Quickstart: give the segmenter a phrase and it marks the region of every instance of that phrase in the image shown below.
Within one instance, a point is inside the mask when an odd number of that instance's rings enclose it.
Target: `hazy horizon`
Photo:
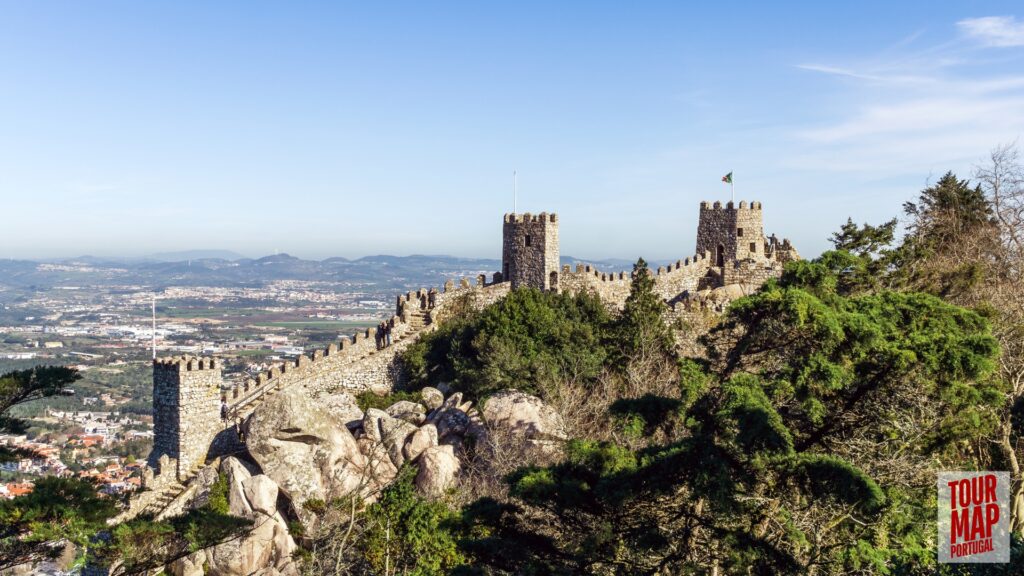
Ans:
[[[518,172],[518,210],[558,212],[562,253],[667,260],[693,254],[700,200],[729,200],[722,175],[734,171],[736,199],[762,201],[766,233],[790,238],[802,255],[816,256],[846,218],[877,223],[900,214],[901,205],[949,169],[965,178],[990,150],[1024,134],[1024,24],[1017,3],[823,3],[682,5],[668,2],[637,5],[526,2],[503,6],[446,3],[378,5],[218,3],[0,2],[0,123],[0,195],[8,218],[0,232],[0,258],[131,257],[211,246],[253,256],[283,252],[309,259],[419,253],[479,258],[500,258],[502,213],[513,211],[513,170]]]

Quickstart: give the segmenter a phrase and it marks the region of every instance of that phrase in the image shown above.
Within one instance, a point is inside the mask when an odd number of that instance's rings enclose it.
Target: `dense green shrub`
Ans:
[[[366,510],[366,528],[361,545],[364,556],[375,574],[406,574],[412,576],[430,576],[446,574],[464,562],[466,558],[458,551],[456,539],[460,517],[443,502],[427,500],[416,493],[414,482],[417,469],[410,465],[401,469],[395,481],[383,491],[379,500]]]
[[[588,294],[562,294],[521,288],[511,292],[506,298],[478,313],[466,314],[443,325],[436,331],[422,338],[405,351],[402,358],[413,386],[434,385],[440,382],[448,383],[455,389],[480,398],[502,389],[514,388],[530,393],[543,395],[546,385],[556,381],[571,381],[585,386],[599,375],[609,355],[612,338],[612,319],[599,298]]]

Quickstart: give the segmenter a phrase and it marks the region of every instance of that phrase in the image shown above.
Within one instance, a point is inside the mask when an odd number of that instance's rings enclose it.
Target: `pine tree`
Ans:
[[[675,341],[671,330],[662,319],[667,306],[661,297],[654,292],[655,280],[644,259],[640,258],[634,266],[629,294],[625,302],[624,307],[616,322],[614,331],[618,352],[613,359],[613,366],[620,371],[630,371],[630,365],[643,364],[674,363],[675,353]],[[640,372],[650,372],[649,368]]]

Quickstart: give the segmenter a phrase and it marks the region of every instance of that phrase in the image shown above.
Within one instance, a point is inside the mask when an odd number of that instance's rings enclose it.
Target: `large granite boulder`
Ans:
[[[436,426],[433,424],[425,424],[416,430],[408,439],[403,449],[403,454],[406,460],[411,461],[419,457],[423,451],[439,444],[439,438]]]
[[[404,462],[403,448],[408,438],[417,431],[417,427],[409,422],[396,418],[380,419],[382,443],[395,467],[399,469]]]
[[[405,400],[401,400],[393,404],[384,410],[385,412],[394,417],[397,417],[402,414],[407,413],[425,413],[426,411],[425,407],[421,404]]]
[[[368,408],[365,412],[362,422],[363,435],[373,441],[380,442],[383,440],[383,433],[381,429],[381,421],[391,420],[391,416],[382,410],[374,408]]]
[[[420,454],[418,462],[418,471],[415,482],[418,491],[429,497],[438,497],[455,484],[456,478],[460,468],[460,463],[452,446],[447,445],[429,447]]]
[[[445,398],[443,393],[436,388],[430,387],[425,387],[420,391],[421,400],[426,407],[431,410],[438,408],[443,404]]]
[[[205,551],[201,550],[186,557],[178,559],[167,566],[167,572],[174,576],[205,576],[204,565],[207,561]]]
[[[536,443],[563,441],[567,436],[563,419],[557,412],[538,398],[513,389],[499,392],[487,399],[483,409],[483,418],[489,426],[508,431]]]
[[[315,515],[305,509],[304,504],[309,499],[326,500],[357,492],[366,497],[380,488],[367,478],[367,458],[360,452],[358,444],[348,429],[310,399],[301,387],[292,387],[275,394],[257,408],[247,422],[246,443],[250,454],[266,475],[276,482],[280,489],[291,501],[302,522],[310,533],[315,532]]]
[[[253,510],[243,492],[243,483],[253,477],[248,468],[243,465],[241,461],[234,457],[228,457],[221,462],[220,469],[220,474],[226,477],[229,489],[228,495],[230,515],[245,517],[251,516]],[[274,490],[276,498],[277,488],[275,484]]]

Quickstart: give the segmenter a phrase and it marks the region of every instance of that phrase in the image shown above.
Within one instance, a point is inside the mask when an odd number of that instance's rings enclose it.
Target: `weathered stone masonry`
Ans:
[[[181,357],[176,358],[153,360],[153,394],[154,444],[149,463],[151,467],[157,467],[160,457],[165,455],[174,461],[173,474],[180,479],[205,459],[207,447],[220,429],[219,406],[221,379],[221,364],[214,359]]]
[[[559,290],[559,245],[557,215],[544,213],[537,215],[525,214],[508,214],[504,215],[502,266],[502,278],[510,281],[512,290],[521,286],[530,286],[545,290]]]

